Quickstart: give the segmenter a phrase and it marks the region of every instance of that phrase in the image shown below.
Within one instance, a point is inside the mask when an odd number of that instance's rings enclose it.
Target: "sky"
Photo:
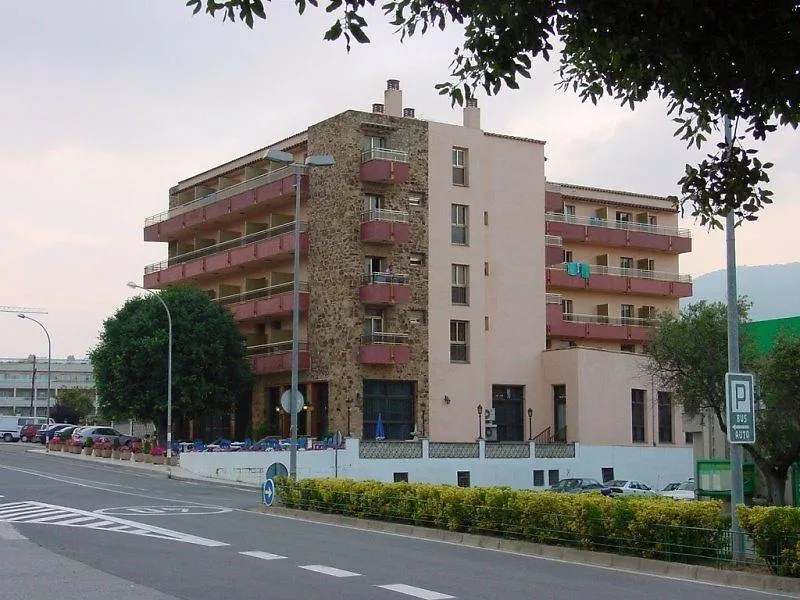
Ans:
[[[82,357],[95,345],[104,322],[132,295],[126,281],[142,282],[143,267],[166,257],[165,244],[143,242],[143,219],[167,209],[168,189],[182,179],[306,129],[308,125],[348,109],[370,111],[373,102],[382,102],[387,79],[400,79],[404,106],[416,108],[416,118],[461,124],[461,112],[433,88],[446,79],[460,30],[437,31],[402,42],[377,9],[369,14],[371,45],[355,45],[348,55],[343,42],[325,42],[322,38],[333,17],[313,8],[299,17],[291,0],[268,2],[268,22],[257,22],[255,29],[190,12],[182,0],[27,2],[0,0],[0,203],[0,258],[3,269],[0,305],[34,307],[47,311],[36,316],[51,334],[53,358]],[[523,81],[519,90],[505,90],[495,97],[478,96],[483,130],[544,140],[548,180],[659,195],[676,194],[684,165],[700,157],[672,135],[675,128],[659,100],[648,101],[632,111],[606,99],[594,106],[555,88],[557,63],[536,62],[531,81]],[[794,243],[800,212],[800,176],[795,158],[800,152],[800,133],[789,130],[774,134],[761,150],[764,158],[776,163],[771,173],[775,202],[757,221],[737,229],[737,260],[742,266],[800,261],[800,244]],[[0,312],[0,357],[47,356],[47,340],[41,329],[9,312]],[[711,233],[687,218],[681,225],[692,229],[693,253],[681,257],[681,271],[696,276],[725,267],[724,232]]]

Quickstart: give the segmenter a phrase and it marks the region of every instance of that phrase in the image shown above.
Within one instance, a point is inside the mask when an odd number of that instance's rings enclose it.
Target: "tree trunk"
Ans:
[[[156,430],[156,435],[157,441],[159,446],[166,447],[167,441],[167,430],[166,415],[157,415],[153,420]]]
[[[770,503],[774,505],[781,506],[786,505],[786,496],[787,472],[783,470],[777,473],[774,470],[767,475],[770,498]]]

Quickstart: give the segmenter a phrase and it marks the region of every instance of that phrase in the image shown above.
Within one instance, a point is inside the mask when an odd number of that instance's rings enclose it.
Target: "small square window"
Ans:
[[[533,487],[544,487],[544,470],[538,469],[540,470],[533,470]]]
[[[602,477],[602,482],[604,483],[610,481],[614,479],[614,467],[604,467],[601,469]]]
[[[457,485],[460,487],[470,487],[470,471],[457,471]]]
[[[559,469],[549,469],[548,472],[548,484],[551,486],[558,484],[559,480]]]
[[[402,482],[408,483],[409,479],[408,478],[408,472],[394,472],[393,475],[393,480],[395,483]]]
[[[419,207],[424,205],[424,199],[423,195],[419,194],[410,194],[408,199],[408,203],[410,207]]]
[[[423,253],[411,253],[409,260],[410,265],[415,266],[424,265],[426,260],[426,255]]]
[[[417,310],[410,310],[408,313],[408,320],[409,324],[414,325],[424,325],[426,322],[426,315],[425,311]]]

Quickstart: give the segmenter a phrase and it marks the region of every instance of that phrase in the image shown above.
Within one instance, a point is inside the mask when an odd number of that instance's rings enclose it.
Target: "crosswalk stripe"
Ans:
[[[362,576],[360,574],[324,565],[307,565],[299,567],[303,569],[340,578],[345,577],[353,577]]]
[[[425,589],[403,584],[390,584],[375,586],[380,588],[427,600],[443,600],[455,598],[455,596],[445,594]]]
[[[0,517],[5,521],[17,521],[22,519],[35,518],[54,514],[58,512],[51,509],[38,509],[40,510],[26,511],[21,511]]]
[[[284,559],[288,557],[280,555],[259,551],[244,551],[239,554],[250,556],[264,560],[273,560]]]

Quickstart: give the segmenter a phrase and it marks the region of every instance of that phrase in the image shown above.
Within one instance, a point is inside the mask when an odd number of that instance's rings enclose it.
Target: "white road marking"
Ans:
[[[340,578],[347,577],[354,577],[361,576],[360,574],[324,565],[307,565],[299,567],[303,569]]]
[[[16,530],[12,525],[0,522],[0,540],[23,540],[27,539],[26,537],[16,531]]]
[[[273,560],[284,559],[288,557],[260,551],[243,551],[245,552],[240,552],[240,554],[257,558],[264,560]]]
[[[427,600],[443,600],[455,598],[455,596],[444,594],[437,592],[403,584],[391,584],[389,585],[380,585],[375,587],[377,587]]]
[[[135,506],[115,507],[100,509],[93,512],[99,514],[121,516],[140,516],[144,515],[149,516],[197,515],[219,514],[232,512],[232,508],[217,506],[195,505],[190,505],[158,506],[157,505],[143,506]]]
[[[194,544],[211,547],[222,546],[227,546],[227,543],[124,519],[108,515],[100,515],[84,510],[31,501],[5,504],[0,504],[0,522],[29,523],[79,527],[125,533]]]

